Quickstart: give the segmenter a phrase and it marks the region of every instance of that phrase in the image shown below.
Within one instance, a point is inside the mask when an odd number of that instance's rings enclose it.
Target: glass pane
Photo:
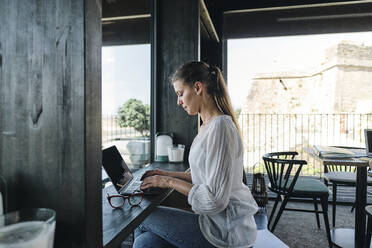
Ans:
[[[150,161],[150,97],[151,73],[150,44],[142,45],[127,45],[102,47],[102,145],[105,147],[115,144],[125,161],[131,169],[139,168]]]
[[[228,40],[228,86],[234,108],[239,117],[245,148],[245,168],[249,171],[256,171],[265,172],[262,163],[262,155],[268,152],[295,150],[299,152],[303,158],[308,160],[309,164],[316,164],[303,152],[303,148],[315,145],[329,145],[365,147],[363,129],[372,127],[372,51],[372,32],[356,32],[331,34],[270,37]],[[318,165],[310,165],[302,170],[303,174],[319,176],[323,169]]]

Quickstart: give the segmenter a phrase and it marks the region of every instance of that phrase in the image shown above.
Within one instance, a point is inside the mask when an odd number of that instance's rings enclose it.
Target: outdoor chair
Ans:
[[[324,183],[328,186],[332,186],[332,224],[335,228],[336,216],[336,209],[337,191],[337,187],[339,186],[356,187],[356,166],[342,165],[338,165],[328,164],[324,166],[324,173],[323,177],[324,179]],[[367,185],[372,187],[372,178],[367,176]],[[352,209],[353,210],[355,206],[354,202]]]
[[[268,188],[277,195],[274,205],[269,218],[268,227],[271,232],[274,232],[276,226],[284,210],[307,212],[315,213],[318,227],[320,229],[319,213],[323,213],[324,220],[327,238],[328,239],[329,247],[333,247],[332,246],[328,216],[328,201],[329,191],[325,184],[316,179],[299,177],[302,167],[308,163],[304,160],[294,160],[295,156],[299,154],[296,152],[277,152],[273,153],[268,153],[263,156],[265,166],[270,183],[269,183]],[[289,198],[309,198],[313,200],[314,204],[314,210],[302,209],[286,208]],[[270,225],[278,204],[281,198],[283,200],[275,219],[275,221],[270,229]],[[319,198],[323,211],[318,211],[318,200]]]

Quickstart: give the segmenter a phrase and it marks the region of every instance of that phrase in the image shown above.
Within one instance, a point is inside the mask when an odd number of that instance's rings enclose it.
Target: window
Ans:
[[[303,153],[303,148],[316,144],[323,145],[340,145],[364,147],[363,129],[372,127],[372,97],[370,93],[372,89],[371,81],[372,77],[372,35],[371,28],[365,25],[371,21],[370,4],[360,3],[336,5],[310,6],[264,9],[225,13],[224,26],[224,34],[227,39],[228,86],[235,112],[239,115],[239,123],[241,127],[245,149],[244,166],[249,171],[264,171],[262,164],[262,155],[266,152],[296,150],[311,164],[302,170],[303,174],[318,176],[324,169]],[[237,23],[247,23],[243,27]]]
[[[151,44],[143,44],[141,45],[131,45],[107,46],[102,48],[102,145],[106,147],[114,145],[118,148],[128,166],[134,169],[139,168],[150,161],[150,107],[151,63]]]

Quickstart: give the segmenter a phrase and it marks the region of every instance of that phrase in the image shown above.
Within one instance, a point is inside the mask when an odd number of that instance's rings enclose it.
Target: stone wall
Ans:
[[[242,113],[330,113],[350,112],[367,113],[372,112],[372,46],[357,45],[344,41],[334,46],[330,47],[326,52],[327,57],[324,63],[319,68],[311,69],[302,72],[296,71],[284,72],[272,74],[260,74],[255,76],[252,80],[252,85],[245,104]]]
[[[334,145],[363,146],[362,140],[363,128],[372,125],[366,115],[355,118],[344,113],[372,113],[372,47],[357,45],[347,42],[342,42],[327,49],[325,61],[317,68],[310,68],[306,71],[291,71],[287,72],[258,74],[252,80],[252,85],[247,95],[247,99],[239,118],[242,131],[245,150],[245,168],[251,168],[262,163],[262,156],[265,152],[291,150],[302,151],[302,148],[315,144]]]

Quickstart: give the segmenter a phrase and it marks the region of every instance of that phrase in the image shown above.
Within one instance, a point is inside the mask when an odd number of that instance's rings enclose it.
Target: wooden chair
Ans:
[[[336,216],[336,209],[337,191],[337,187],[339,186],[356,187],[356,167],[347,165],[338,165],[328,164],[324,166],[324,176],[323,174],[324,183],[328,186],[332,186],[332,224],[335,228]],[[372,187],[372,178],[367,176],[367,185]],[[355,202],[352,209],[353,210]]]
[[[274,222],[270,230],[273,232],[284,210],[293,211],[311,212],[315,213],[318,227],[320,229],[319,213],[323,213],[326,231],[329,247],[332,247],[332,243],[331,238],[328,217],[328,201],[329,191],[325,184],[316,179],[306,178],[299,177],[302,167],[308,163],[304,160],[294,160],[295,156],[299,154],[296,152],[277,152],[273,153],[264,154],[263,158],[270,183],[268,187],[270,190],[277,194],[277,196],[271,213],[269,218],[268,227],[270,225],[279,201],[281,197],[283,200]],[[309,198],[314,200],[314,210],[286,208],[289,198]],[[318,200],[319,198],[323,211],[318,211]]]

